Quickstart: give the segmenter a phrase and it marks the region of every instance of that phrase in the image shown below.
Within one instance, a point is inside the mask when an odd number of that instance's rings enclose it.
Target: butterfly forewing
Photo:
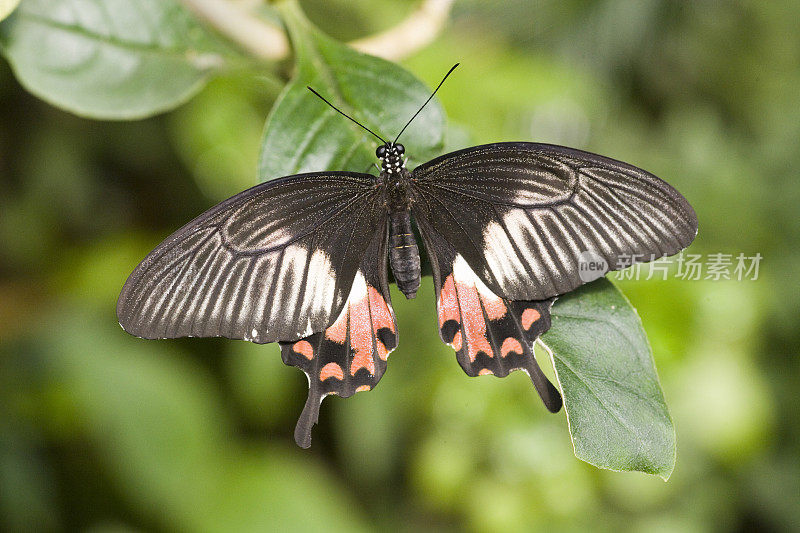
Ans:
[[[436,229],[466,261],[492,291],[511,300],[542,300],[571,291],[584,282],[579,271],[581,261],[587,252],[599,255],[611,271],[632,260],[646,260],[676,253],[688,245],[697,234],[697,220],[693,209],[677,191],[655,176],[633,166],[594,154],[557,146],[529,143],[497,143],[470,148],[444,155],[418,167],[412,173],[413,213],[420,224]]]
[[[297,339],[326,329],[337,317],[343,308],[360,264],[376,233],[384,233],[385,219],[383,200],[376,192],[373,175],[344,172],[328,172],[294,176],[264,183],[241,193],[219,204],[178,230],[149,254],[127,279],[118,301],[117,313],[120,324],[128,332],[144,338],[160,338],[221,336],[263,343]]]

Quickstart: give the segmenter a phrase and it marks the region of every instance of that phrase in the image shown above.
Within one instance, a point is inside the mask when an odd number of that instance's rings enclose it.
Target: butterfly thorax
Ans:
[[[411,224],[409,184],[412,175],[406,168],[403,158],[404,148],[399,144],[388,143],[375,151],[382,163],[379,181],[384,187],[389,218],[389,253],[390,265],[398,287],[408,299],[414,298],[420,284],[420,260],[419,251]]]
[[[398,170],[396,170],[391,174],[382,171],[378,179],[379,184],[383,186],[385,193],[385,202],[389,212],[406,211],[410,210],[411,206],[411,197],[409,187],[409,183],[411,179],[411,173],[403,167]]]

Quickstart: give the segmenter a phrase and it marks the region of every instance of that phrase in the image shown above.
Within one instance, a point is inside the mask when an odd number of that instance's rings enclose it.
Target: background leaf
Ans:
[[[387,140],[392,140],[430,94],[430,90],[410,73],[397,65],[375,57],[359,53],[319,32],[304,16],[294,1],[286,1],[279,5],[293,42],[297,68],[294,78],[283,92],[268,118],[263,140],[259,169],[260,181],[301,172],[327,170],[347,170],[366,173],[376,160],[374,152],[379,141],[337,113],[309,91],[306,86],[311,86],[347,113]],[[436,100],[430,102],[404,133],[402,140],[414,166],[429,159],[441,150],[443,144],[444,112]]]
[[[20,4],[20,0],[0,0],[0,20],[4,19]]]
[[[577,457],[596,466],[615,470],[647,472],[668,479],[674,467],[675,457],[675,432],[663,395],[646,335],[636,312],[620,291],[605,279],[600,279],[560,298],[553,308],[553,327],[541,338],[551,352],[556,374],[561,387],[575,453]]]
[[[234,55],[222,43],[173,0],[25,0],[11,17],[0,24],[0,48],[11,64],[18,79],[28,90],[54,105],[83,116],[105,119],[130,119],[144,117],[173,108],[191,97],[215,71],[221,70]]]

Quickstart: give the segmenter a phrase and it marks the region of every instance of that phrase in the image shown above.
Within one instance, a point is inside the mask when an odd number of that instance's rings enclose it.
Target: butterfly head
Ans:
[[[401,169],[405,168],[405,161],[403,157],[405,150],[403,145],[398,143],[388,142],[383,145],[378,146],[376,150],[376,156],[382,161],[381,170],[389,174],[399,173]]]

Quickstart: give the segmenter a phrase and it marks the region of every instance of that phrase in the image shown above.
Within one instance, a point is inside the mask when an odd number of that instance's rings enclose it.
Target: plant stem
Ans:
[[[279,60],[287,56],[289,52],[289,43],[284,31],[256,17],[243,7],[238,4],[223,0],[179,0],[182,4],[226,37],[236,43],[256,58],[269,61]]]
[[[402,59],[425,47],[437,37],[447,20],[453,0],[424,0],[415,11],[399,24],[381,33],[351,42],[350,45],[363,52],[391,60],[397,60]]]
[[[240,46],[251,55],[264,61],[275,61],[285,58],[289,53],[289,42],[283,29],[255,16],[240,2],[233,2],[226,0],[178,0],[187,8],[223,35]],[[453,0],[423,0],[418,7],[401,23],[383,32],[351,42],[350,45],[360,51],[391,60],[397,60],[407,57],[428,44],[439,34],[447,19]]]

